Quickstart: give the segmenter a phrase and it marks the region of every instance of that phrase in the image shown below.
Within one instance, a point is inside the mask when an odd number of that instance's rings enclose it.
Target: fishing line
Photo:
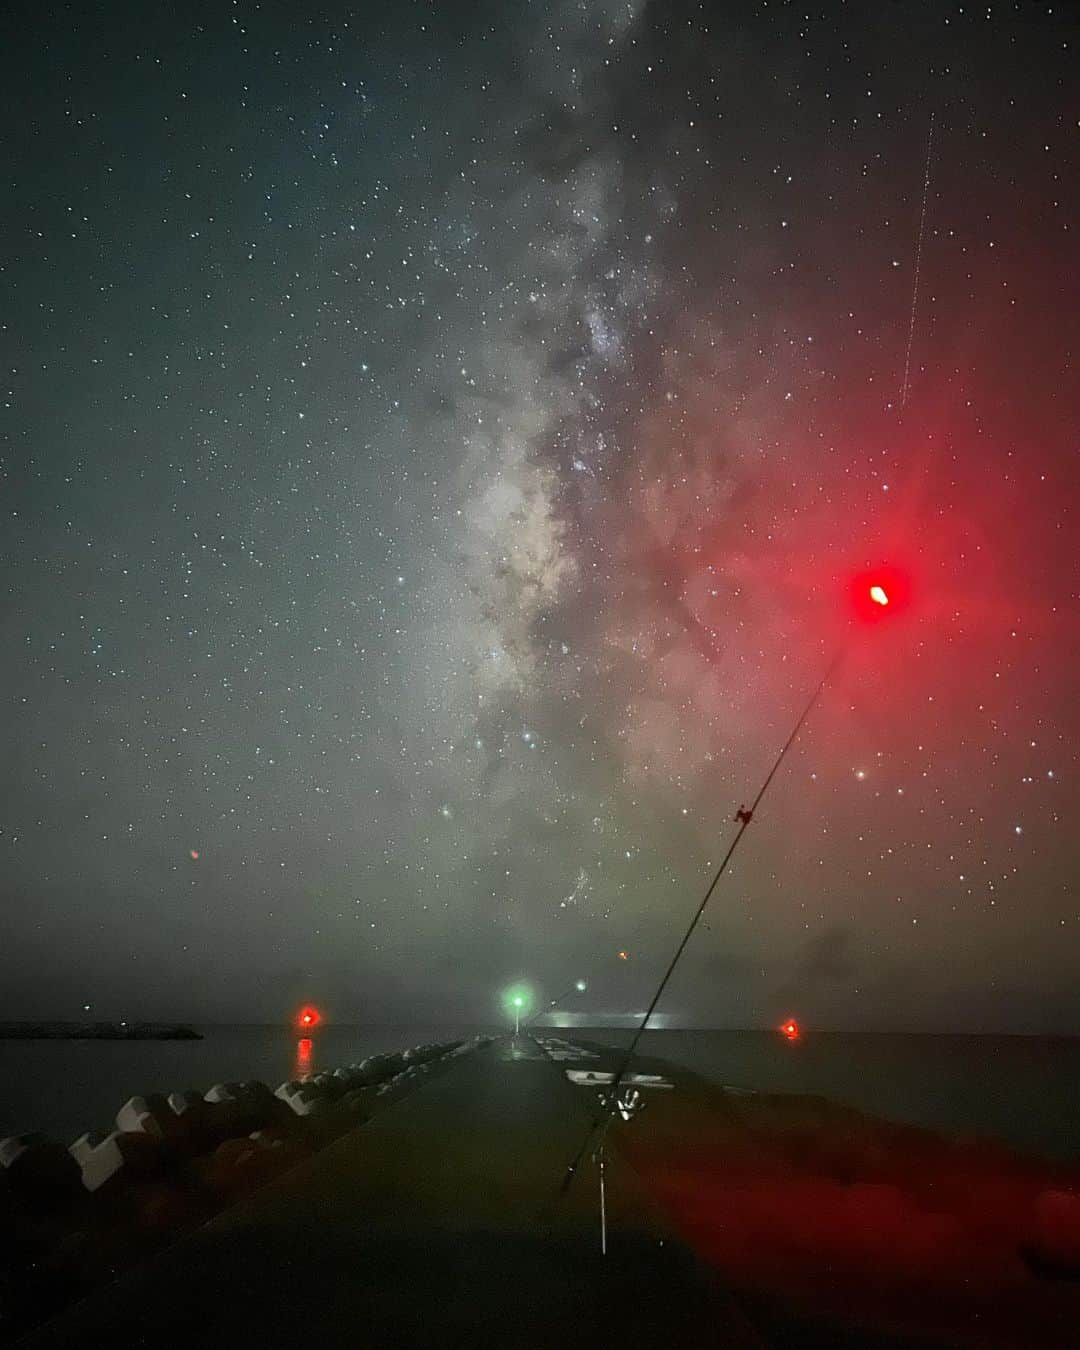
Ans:
[[[692,935],[753,817],[787,754],[817,702],[827,683],[838,667],[846,651],[842,647],[834,657],[795,724],[749,808],[741,807],[735,816],[740,827],[712,879],[628,1047],[608,1093],[602,1099],[600,1114],[595,1118],[583,1143],[568,1166],[560,1188],[560,1195],[567,1192],[582,1161],[590,1152],[598,1135],[602,1138],[613,1119],[619,1098],[619,1089],[633,1059],[637,1046]]]
[[[903,379],[900,402],[900,412],[903,413],[907,403],[910,381],[910,368],[916,319],[918,295],[920,280],[921,258],[924,239],[929,187],[930,183],[935,119],[936,114],[932,110],[929,128],[920,221],[916,248],[909,327]]]

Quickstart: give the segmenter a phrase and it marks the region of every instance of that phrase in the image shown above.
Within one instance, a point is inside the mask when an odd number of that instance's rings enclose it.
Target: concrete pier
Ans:
[[[581,1142],[596,1102],[593,1090],[572,1088],[563,1070],[526,1037],[464,1055],[439,1076],[418,1084],[407,1097],[159,1256],[39,1328],[18,1344],[28,1350],[97,1346],[213,1349],[299,1345],[338,1347],[500,1346],[513,1350],[589,1347],[761,1346],[762,1342],[736,1305],[657,1217],[628,1166],[607,1169],[608,1255],[601,1256],[597,1172],[587,1164],[566,1199],[556,1196],[563,1169]]]

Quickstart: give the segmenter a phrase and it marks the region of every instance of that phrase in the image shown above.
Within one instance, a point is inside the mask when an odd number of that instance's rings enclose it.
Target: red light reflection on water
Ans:
[[[302,1079],[312,1074],[313,1062],[313,1040],[308,1037],[302,1037],[297,1041],[296,1052],[295,1069],[294,1078]]]

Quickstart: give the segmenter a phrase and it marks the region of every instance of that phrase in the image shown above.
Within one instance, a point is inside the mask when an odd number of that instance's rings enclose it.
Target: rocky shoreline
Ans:
[[[672,1065],[642,1057],[635,1069],[674,1080],[674,1091],[644,1091],[646,1110],[609,1130],[610,1166],[628,1165],[670,1224],[774,1343],[794,1347],[992,1346],[1018,1350],[1079,1344],[1073,1334],[1080,1325],[1080,1165],[1024,1156],[990,1140],[955,1138],[881,1119],[821,1097],[718,1087]],[[95,1290],[309,1158],[490,1039],[479,1037],[382,1055],[273,1089],[259,1082],[216,1084],[207,1091],[130,1098],[120,1109],[110,1135],[82,1135],[70,1148],[35,1134],[0,1140],[0,1341],[11,1338]],[[537,1042],[562,1069],[584,1055],[598,1070],[617,1067],[616,1051],[548,1036]]]
[[[490,1042],[488,1037],[421,1045],[393,1054],[383,1054],[303,1080],[284,1082],[275,1090],[258,1081],[219,1083],[202,1093],[191,1090],[130,1098],[116,1113],[114,1130],[107,1134],[84,1133],[69,1147],[38,1133],[0,1139],[0,1340],[6,1342],[160,1250],[255,1189],[286,1172],[401,1097],[412,1086],[458,1057]]]

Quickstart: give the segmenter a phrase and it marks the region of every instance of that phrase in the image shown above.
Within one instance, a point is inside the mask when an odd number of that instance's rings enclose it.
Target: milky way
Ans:
[[[1076,711],[1074,702],[1076,431],[1074,25],[1051,11],[977,15],[957,6],[892,6],[881,14],[669,5],[397,6],[387,13],[242,4],[78,18],[17,6],[5,17],[6,87],[21,109],[4,170],[3,628],[2,1012],[276,1020],[309,998],[338,1018],[489,1017],[511,979],[553,996],[585,974],[596,1009],[643,1007],[724,845],[848,626],[846,580],[860,568],[891,562],[912,577],[904,620],[859,635],[752,828],[664,1005],[676,1017],[716,1025],[771,1025],[793,1012],[807,1025],[1076,1031]]]

